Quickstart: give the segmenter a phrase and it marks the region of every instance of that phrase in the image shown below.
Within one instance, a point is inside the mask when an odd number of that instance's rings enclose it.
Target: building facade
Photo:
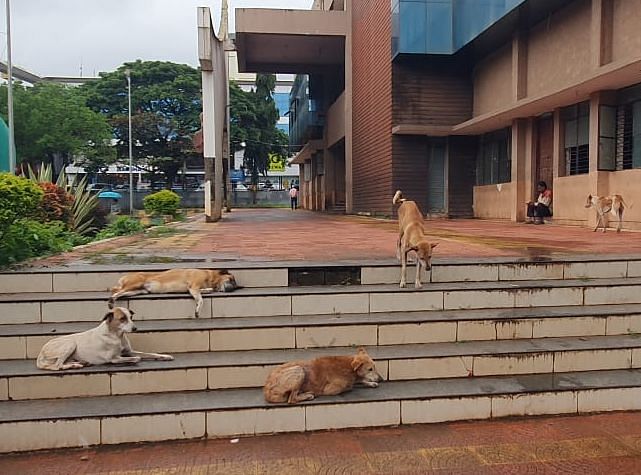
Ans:
[[[593,211],[584,208],[587,195],[622,194],[628,205],[641,201],[641,81],[641,0],[370,0],[366,2],[346,0],[316,0],[312,11],[237,10],[237,46],[241,70],[297,73],[306,76],[307,84],[290,97],[290,137],[301,147],[295,161],[301,165],[302,202],[309,209],[325,210],[344,206],[347,212],[393,216],[392,196],[400,188],[408,198],[416,200],[427,215],[523,220],[526,202],[534,197],[537,181],[544,180],[553,191],[554,220],[564,224],[594,224]],[[633,205],[625,212],[626,227],[641,229],[641,208]]]

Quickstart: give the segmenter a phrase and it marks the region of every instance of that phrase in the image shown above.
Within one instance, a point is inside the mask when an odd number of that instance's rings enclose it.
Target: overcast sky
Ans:
[[[114,70],[124,62],[138,59],[149,60],[165,60],[190,64],[197,67],[197,41],[196,6],[209,6],[217,23],[220,13],[220,0],[10,0],[12,15],[12,46],[14,64],[43,76],[78,76],[82,63],[83,76],[92,76],[98,72]],[[231,30],[234,31],[234,8],[280,8],[309,9],[314,0],[229,0]],[[0,60],[6,61],[6,26],[4,1],[0,0],[0,30]]]

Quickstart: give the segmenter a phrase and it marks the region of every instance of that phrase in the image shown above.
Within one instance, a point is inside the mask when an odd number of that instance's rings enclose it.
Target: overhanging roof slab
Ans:
[[[236,9],[236,47],[238,54],[239,71],[244,72],[304,73],[316,71],[332,65],[344,65],[345,39],[348,24],[346,12],[340,11],[294,10],[260,9]]]

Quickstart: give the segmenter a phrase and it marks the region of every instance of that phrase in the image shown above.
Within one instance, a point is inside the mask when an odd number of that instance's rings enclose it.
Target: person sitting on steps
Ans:
[[[535,224],[539,225],[544,224],[544,218],[551,217],[552,213],[550,208],[552,201],[552,192],[544,181],[540,181],[537,185],[537,190],[539,194],[536,202],[527,202],[527,224]]]

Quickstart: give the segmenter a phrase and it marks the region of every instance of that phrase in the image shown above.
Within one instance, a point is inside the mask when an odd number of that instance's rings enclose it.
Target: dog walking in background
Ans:
[[[134,364],[144,359],[167,361],[175,359],[170,355],[153,353],[138,352],[133,350],[126,334],[136,330],[132,320],[133,311],[120,307],[115,307],[108,312],[98,326],[84,332],[58,337],[51,340],[44,345],[37,358],[36,364],[38,368],[49,370],[60,370],[77,369],[89,365],[114,364]]]
[[[308,361],[302,361],[286,363],[277,367],[271,371],[266,380],[263,390],[266,401],[273,403],[287,403],[292,404],[313,399],[317,396],[326,395],[337,395],[352,389],[355,384],[359,383],[374,389],[383,378],[376,370],[375,364],[364,348],[360,348],[355,356],[335,356],[321,357]]]
[[[406,277],[407,255],[410,251],[415,251],[417,258],[416,265],[415,288],[422,287],[420,275],[422,265],[427,271],[431,270],[432,249],[439,244],[430,242],[426,236],[423,226],[424,218],[416,203],[402,198],[402,192],[398,189],[393,198],[393,205],[399,205],[398,211],[399,233],[397,244],[397,256],[401,261],[401,269],[400,288],[406,287]]]
[[[587,198],[585,206],[587,208],[593,207],[595,209],[597,216],[597,223],[594,232],[596,232],[600,224],[601,225],[605,234],[606,231],[606,215],[609,211],[613,215],[618,218],[617,232],[621,232],[624,211],[626,206],[622,196],[617,194],[609,196],[593,196],[590,194]]]
[[[173,269],[162,272],[156,273],[139,272],[130,273],[120,278],[116,287],[112,288],[113,293],[109,300],[109,305],[111,309],[118,298],[145,294],[178,293],[189,292],[196,302],[195,317],[198,318],[200,310],[203,304],[202,292],[231,292],[239,288],[233,275],[226,270],[184,269]]]

